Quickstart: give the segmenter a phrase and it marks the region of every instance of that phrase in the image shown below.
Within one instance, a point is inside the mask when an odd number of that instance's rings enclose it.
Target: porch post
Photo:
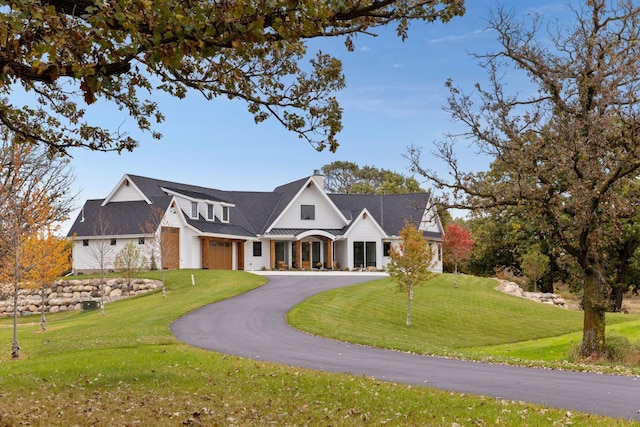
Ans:
[[[208,269],[210,268],[209,263],[209,258],[210,260],[209,253],[209,239],[201,236],[200,238],[201,244],[201,268],[204,269]]]
[[[274,240],[270,240],[270,269],[273,270],[275,269],[275,242]]]
[[[326,260],[328,270],[329,269],[333,269],[333,241],[327,237],[326,241],[327,247],[327,254],[328,260]]]
[[[302,268],[301,264],[302,246],[302,241],[300,240],[296,240],[296,259],[295,261],[298,269],[300,269]]]

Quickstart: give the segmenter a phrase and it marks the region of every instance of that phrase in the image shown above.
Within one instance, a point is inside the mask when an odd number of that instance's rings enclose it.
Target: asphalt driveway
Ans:
[[[262,287],[234,298],[204,307],[182,317],[172,324],[171,331],[180,340],[194,346],[222,353],[318,370],[368,376],[383,380],[435,388],[464,393],[471,393],[597,414],[640,420],[640,378],[631,377],[560,371],[488,364],[417,355],[371,348],[312,336],[289,327],[285,322],[285,315],[294,306],[311,295],[330,289],[376,279],[375,275],[361,273],[344,275],[334,272],[327,274],[269,274],[269,283]]]

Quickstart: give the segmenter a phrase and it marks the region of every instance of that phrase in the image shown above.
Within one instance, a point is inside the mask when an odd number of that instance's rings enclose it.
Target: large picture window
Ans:
[[[359,242],[355,241],[353,248],[353,264],[354,268],[375,267],[377,266],[376,261],[376,242]]]

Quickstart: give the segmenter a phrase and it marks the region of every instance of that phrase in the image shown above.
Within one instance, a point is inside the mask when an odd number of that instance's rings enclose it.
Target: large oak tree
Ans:
[[[520,21],[506,9],[499,9],[490,16],[490,26],[497,34],[501,47],[498,52],[477,56],[489,77],[489,85],[477,85],[473,95],[449,82],[450,94],[448,109],[454,118],[466,126],[466,136],[476,148],[494,158],[490,172],[468,173],[461,169],[457,160],[454,136],[438,144],[437,154],[450,166],[450,175],[445,177],[420,165],[419,148],[410,152],[415,168],[441,188],[451,189],[455,198],[448,204],[460,207],[483,209],[510,206],[525,218],[538,223],[579,267],[583,282],[584,325],[581,353],[586,356],[601,355],[605,344],[605,288],[606,244],[619,230],[621,221],[636,214],[640,202],[638,194],[623,191],[638,174],[640,162],[640,7],[633,1],[590,0],[573,9],[575,22],[544,23],[539,16],[530,22]],[[519,70],[528,79],[534,92],[512,93],[508,84]]]
[[[306,41],[320,37],[345,37],[347,47],[353,49],[352,36],[371,33],[372,28],[396,24],[398,35],[405,39],[410,21],[446,21],[464,12],[463,0],[68,0],[0,0],[0,124],[59,153],[78,146],[101,151],[133,150],[138,143],[127,134],[90,122],[86,117],[86,106],[100,100],[107,101],[133,118],[140,129],[152,132],[152,124],[163,119],[156,103],[143,97],[158,89],[180,98],[190,90],[200,91],[207,99],[223,96],[245,100],[257,123],[272,117],[320,150],[328,146],[333,151],[337,146],[336,135],[341,129],[341,110],[333,94],[345,85],[340,61],[319,51],[305,66]],[[34,103],[20,106],[15,95],[22,90],[35,95]]]

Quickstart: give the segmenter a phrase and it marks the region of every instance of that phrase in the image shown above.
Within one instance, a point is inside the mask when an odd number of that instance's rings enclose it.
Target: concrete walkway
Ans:
[[[367,347],[312,336],[289,327],[285,322],[285,315],[292,307],[312,295],[326,290],[375,279],[376,274],[342,274],[338,272],[329,272],[325,274],[260,272],[269,276],[270,281],[267,285],[234,298],[201,308],[178,319],[171,327],[172,333],[179,339],[194,346],[222,353],[324,371],[355,374],[396,382],[533,403],[583,412],[640,420],[640,378],[495,365],[410,354]]]

